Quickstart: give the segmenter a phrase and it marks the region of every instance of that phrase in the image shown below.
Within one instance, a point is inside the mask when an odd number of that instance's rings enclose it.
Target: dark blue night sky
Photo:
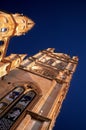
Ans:
[[[8,54],[13,53],[28,53],[30,56],[36,53],[40,50],[47,49],[45,48],[52,47],[57,49],[55,51],[69,54],[71,56],[75,55],[79,57],[79,63],[76,71],[71,82],[71,85],[69,91],[65,100],[59,116],[57,120],[55,125],[54,130],[86,130],[86,84],[85,86],[86,79],[85,75],[86,71],[86,23],[86,2],[73,0],[65,1],[67,0],[61,1],[63,0],[10,0],[0,0],[0,9],[3,10],[13,13],[22,13],[26,15],[32,19],[36,23],[33,29],[28,33],[25,36],[15,37],[11,39],[9,47]]]

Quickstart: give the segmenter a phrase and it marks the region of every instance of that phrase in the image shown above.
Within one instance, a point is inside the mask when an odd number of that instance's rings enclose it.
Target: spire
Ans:
[[[31,30],[34,25],[34,23],[31,19],[27,17],[17,13],[18,14],[13,14],[0,11],[0,61],[3,61],[4,57],[5,57],[6,53],[10,38],[14,36],[19,36],[24,34],[28,31]]]
[[[23,34],[30,30],[31,30],[35,23],[29,18],[20,14],[12,14],[15,21],[17,25],[15,31],[14,35],[17,35],[18,36]]]

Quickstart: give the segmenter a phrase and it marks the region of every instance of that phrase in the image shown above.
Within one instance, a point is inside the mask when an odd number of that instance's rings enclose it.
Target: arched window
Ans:
[[[2,113],[9,105],[13,103],[13,101],[17,99],[24,91],[24,88],[22,87],[17,87],[10,92],[3,98],[2,99],[0,102],[0,113]]]
[[[15,122],[25,109],[32,101],[35,97],[36,95],[36,93],[32,90],[30,91],[26,92],[28,93],[23,94],[23,95],[17,103],[15,103],[13,107],[0,119],[0,130],[9,130],[10,128]]]
[[[43,75],[47,77],[48,78],[55,78],[56,74],[53,72],[45,69],[43,73]]]
[[[1,47],[4,43],[4,41],[0,40],[0,45]]]
[[[56,61],[53,59],[48,59],[45,63],[49,65],[51,65]]]
[[[64,70],[67,65],[67,63],[63,62],[59,62],[61,63],[58,63],[54,66],[58,69],[56,70]]]
[[[36,93],[32,90],[23,95],[19,102],[18,101],[18,105],[21,105],[23,110],[25,107],[26,109],[26,107],[33,99],[36,95]]]

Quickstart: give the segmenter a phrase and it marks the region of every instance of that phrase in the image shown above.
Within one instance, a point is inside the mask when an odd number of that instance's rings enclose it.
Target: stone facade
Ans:
[[[55,121],[58,116],[63,101],[68,91],[73,74],[75,71],[78,62],[78,58],[74,55],[72,58],[68,55],[67,54],[59,53],[54,52],[54,48],[49,48],[47,49],[39,52],[33,56],[25,59],[24,58],[26,55],[11,54],[10,56],[1,58],[0,67],[0,120],[0,130],[48,130],[52,130],[55,124]],[[7,18],[11,18],[11,15],[12,15],[13,19],[16,19],[15,23],[22,24],[18,26],[18,29],[14,34],[17,35],[22,33],[21,29],[23,22],[25,27],[25,23],[24,21],[26,17],[22,17],[21,15],[17,14],[14,15],[4,14]],[[1,11],[2,18],[2,22],[7,21],[3,16]],[[5,35],[5,37],[9,38],[9,35]],[[26,25],[26,29],[25,33],[28,30]],[[4,40],[2,35],[1,40]],[[22,18],[22,23],[21,20],[21,16]],[[20,33],[17,31],[20,30]]]

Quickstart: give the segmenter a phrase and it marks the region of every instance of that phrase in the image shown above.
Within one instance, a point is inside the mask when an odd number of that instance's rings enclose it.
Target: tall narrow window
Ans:
[[[0,120],[0,130],[9,130],[10,128],[15,122],[25,109],[31,102],[34,98],[36,95],[36,93],[32,90],[23,95],[19,101],[4,115]]]
[[[8,105],[12,104],[12,102],[18,98],[24,91],[24,88],[22,87],[16,87],[16,88],[5,96],[0,102],[0,113],[2,113],[8,106]]]

